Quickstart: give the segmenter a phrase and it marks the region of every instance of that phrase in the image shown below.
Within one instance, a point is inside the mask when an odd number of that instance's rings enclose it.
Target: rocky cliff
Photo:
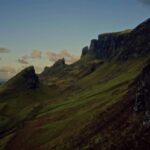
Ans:
[[[149,29],[150,23],[150,19],[147,20],[132,30],[127,30],[120,32],[108,33],[104,34],[100,34],[98,37],[98,39],[95,39],[91,40],[91,43],[89,48],[87,47],[83,48],[82,53],[82,57],[86,55],[92,55],[99,59],[107,60],[114,59],[114,57],[117,59],[122,60],[126,60],[130,58],[136,58],[140,56],[142,56],[150,52],[150,41],[149,43],[150,35],[150,27]]]
[[[137,88],[135,102],[134,110],[135,112],[139,112],[143,111],[145,114],[143,122],[143,125],[147,125],[150,126],[150,64],[146,66],[143,70],[141,74],[139,75],[137,84]]]
[[[38,88],[39,84],[39,80],[37,74],[36,76],[35,70],[33,66],[29,66],[31,67],[26,68],[19,73],[7,82],[5,85],[6,86],[10,88],[17,89],[23,89],[21,88],[30,89],[34,89]]]
[[[64,69],[67,65],[65,63],[65,59],[63,58],[58,60],[57,60],[53,65],[49,67],[45,67],[44,70],[39,76],[42,77],[44,76],[45,77],[56,74],[64,70]]]

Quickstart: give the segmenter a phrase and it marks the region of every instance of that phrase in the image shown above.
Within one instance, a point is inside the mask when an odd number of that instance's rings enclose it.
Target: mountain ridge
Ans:
[[[150,92],[149,84],[150,46],[149,40],[150,34],[150,18],[134,29],[121,32],[109,33],[102,34],[96,39],[91,41],[90,47],[84,47],[79,61],[69,65],[65,65],[65,60],[61,59],[55,62],[53,66],[45,68],[42,74],[36,75],[33,67],[26,68],[5,84],[0,87],[0,92],[4,93],[3,97],[0,94],[0,134],[1,132],[0,147],[7,150],[30,149],[44,150],[51,149],[71,150],[82,149],[93,149],[97,150],[102,149],[108,150],[112,149],[119,150],[134,149],[139,150],[143,149],[148,150],[150,147],[150,137],[148,134],[150,118],[150,105],[147,95],[147,91]]]
[[[86,46],[86,51],[83,47],[82,55],[85,55],[85,53],[91,55],[89,54],[95,55],[96,58],[103,59],[111,59],[111,58],[116,56],[119,60],[123,59],[124,60],[128,59],[128,57],[132,57],[134,58],[139,56],[137,55],[143,55],[148,52],[149,52],[149,45],[146,51],[141,54],[140,53],[141,49],[140,48],[135,51],[127,49],[132,48],[132,44],[139,45],[137,46],[142,47],[144,43],[142,42],[148,43],[148,40],[150,37],[149,33],[150,19],[148,19],[136,27],[132,30],[128,30],[117,32],[100,34],[98,37],[98,39],[95,39],[91,40],[91,43],[89,48],[88,51]],[[118,55],[117,57],[118,53],[120,53],[119,56]],[[141,39],[136,39],[139,38],[140,38],[141,36]],[[140,40],[142,40],[138,42],[138,40]],[[131,56],[128,56],[129,55]]]

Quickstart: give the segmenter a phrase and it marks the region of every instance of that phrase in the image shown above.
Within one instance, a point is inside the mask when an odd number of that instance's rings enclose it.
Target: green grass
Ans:
[[[36,132],[36,136],[40,138],[40,145],[42,140],[43,142],[44,143],[42,144],[47,143],[49,145],[53,145],[57,141],[58,143],[61,142],[61,138],[64,137],[68,137],[74,134],[78,131],[79,132],[83,127],[84,126],[93,119],[96,114],[104,111],[110,106],[114,104],[121,99],[122,96],[127,92],[128,86],[137,75],[140,71],[139,68],[141,67],[142,63],[137,64],[132,64],[132,62],[129,63],[124,65],[134,65],[129,68],[128,68],[124,66],[124,67],[123,71],[119,66],[121,64],[114,64],[110,70],[106,69],[111,67],[107,63],[106,65],[101,67],[98,71],[94,73],[80,81],[77,83],[85,89],[82,91],[78,91],[74,93],[68,97],[62,102],[57,103],[52,105],[48,105],[41,110],[41,112],[38,117],[41,118],[39,117],[49,116],[49,121],[43,125],[42,130],[44,127],[45,131],[40,132],[41,128]],[[100,79],[104,79],[104,81],[113,69],[113,72],[116,68],[117,69],[112,79],[108,79],[108,81],[102,82],[95,84]],[[46,141],[43,141],[43,140],[44,136],[46,139]],[[49,144],[47,142],[47,141],[51,141]],[[104,72],[103,70],[108,70]],[[119,68],[119,72],[118,73],[118,68]],[[96,76],[100,76],[99,78]],[[64,126],[68,127],[64,128]],[[30,140],[30,144],[32,143]],[[59,143],[62,144],[63,146],[63,143]],[[90,88],[88,87],[91,86]],[[82,123],[83,125],[80,124]],[[68,131],[70,130],[71,132]],[[55,133],[57,132],[58,134]],[[65,133],[64,132],[65,129]]]
[[[44,86],[36,91],[22,92],[4,98],[0,105],[0,110],[4,110],[5,107],[4,115],[5,113],[11,117],[16,117],[16,120],[21,122],[22,121],[28,122],[18,134],[25,139],[26,142],[23,141],[19,143],[34,148],[40,147],[44,149],[45,148],[54,149],[54,147],[58,149],[64,149],[73,147],[73,141],[72,137],[78,137],[83,129],[95,118],[97,114],[100,114],[106,111],[110,107],[122,99],[123,95],[128,91],[128,86],[135,78],[140,72],[145,61],[141,59],[135,59],[122,64],[113,62],[106,62],[102,65],[94,72],[87,76],[79,80],[77,80],[66,74],[64,79],[62,76],[60,81],[59,78],[55,78],[56,87],[48,87],[50,88]],[[68,89],[67,91],[62,91],[66,85],[70,85],[71,83],[75,83],[78,88],[75,90]],[[96,145],[101,141],[102,135],[96,135],[90,140],[94,140]],[[89,145],[88,144],[83,146],[83,149],[88,149]],[[75,74],[81,69],[76,69]],[[54,78],[52,78],[52,82],[54,82]],[[7,123],[4,122],[7,128]],[[49,77],[49,83],[51,80]],[[27,126],[31,126],[30,128]]]
[[[6,147],[8,141],[9,143],[9,141],[14,135],[15,134],[10,134],[4,137],[4,138],[0,140],[0,150],[4,150]]]

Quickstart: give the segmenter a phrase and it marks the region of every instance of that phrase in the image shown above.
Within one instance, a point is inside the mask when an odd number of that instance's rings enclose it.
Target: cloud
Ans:
[[[20,58],[16,60],[21,64],[24,64],[25,65],[29,64],[28,59],[31,58],[27,55],[25,55]]]
[[[137,0],[140,2],[146,5],[150,5],[150,0]]]
[[[59,60],[61,56],[59,54],[52,52],[51,53],[50,51],[46,53],[47,56],[50,61],[54,62],[58,60],[58,58]]]
[[[16,72],[15,68],[14,68],[10,66],[6,66],[1,68],[0,67],[0,72],[7,73],[16,73]]]
[[[79,58],[80,57],[76,55],[71,53],[70,52],[66,50],[63,50],[57,53],[53,52],[50,51],[46,53],[47,56],[50,61],[53,62],[57,61],[58,59],[65,58],[66,62],[66,63],[70,64],[78,60]]]
[[[2,66],[4,67],[0,68],[0,79],[7,79],[15,75],[17,72],[15,68],[11,66]]]
[[[29,62],[25,59],[23,57],[17,60],[17,61],[22,64],[29,64]]]
[[[22,59],[26,60],[30,57],[28,55],[24,55],[23,57],[22,55]]]
[[[42,52],[39,50],[35,49],[35,51],[34,49],[30,55],[25,55],[18,59],[17,61],[22,64],[26,64],[24,65],[29,64],[28,59],[41,59],[42,57]]]
[[[5,48],[0,48],[0,53],[9,53],[11,51],[9,49]]]
[[[31,54],[31,58],[37,59],[41,59],[42,57],[42,52],[40,50],[34,49],[36,50],[33,50]]]

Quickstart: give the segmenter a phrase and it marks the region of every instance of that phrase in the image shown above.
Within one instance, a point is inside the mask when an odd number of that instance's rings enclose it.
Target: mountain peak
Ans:
[[[29,66],[31,67],[28,67],[23,70],[15,76],[9,80],[6,84],[6,86],[16,89],[14,88],[21,88],[34,89],[38,87],[39,85],[39,81],[38,77],[35,72],[35,70],[33,66]]]
[[[83,57],[87,54],[89,50],[88,46],[86,46],[82,49],[82,53],[81,57]]]
[[[44,70],[40,75],[40,77],[50,76],[56,73],[58,73],[64,69],[66,67],[65,60],[64,58],[57,60],[53,65],[49,67],[45,67]]]
[[[53,66],[55,67],[60,66],[64,67],[66,64],[65,63],[65,59],[63,57],[62,59],[58,59],[54,64]]]
[[[150,18],[149,18],[143,22],[136,27],[135,29],[137,30],[138,29],[142,29],[149,28],[150,24]]]

